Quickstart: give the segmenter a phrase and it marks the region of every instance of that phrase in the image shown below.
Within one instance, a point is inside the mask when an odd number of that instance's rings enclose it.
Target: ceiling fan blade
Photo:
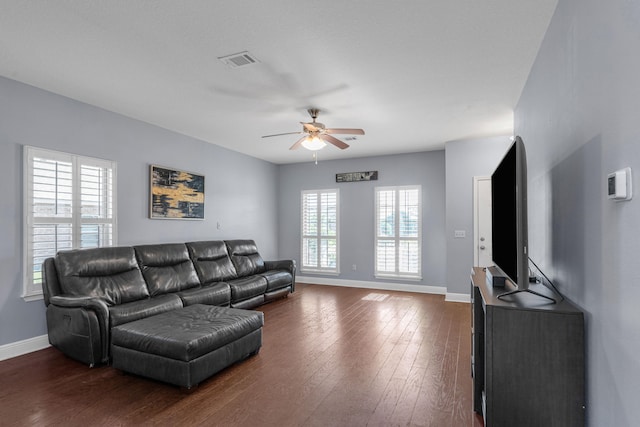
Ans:
[[[332,129],[325,129],[325,133],[328,134],[349,134],[360,135],[364,135],[365,133],[363,129],[358,129],[338,128],[334,128]]]
[[[338,139],[330,135],[325,134],[321,134],[317,136],[322,139],[327,142],[328,142],[341,149],[345,149],[349,147],[349,145]]]
[[[308,123],[300,122],[307,131],[312,132],[316,132],[320,130],[321,129],[319,129],[311,123]]]
[[[296,134],[300,134],[303,132],[290,132],[286,133],[281,133],[277,134],[267,135],[262,136],[262,138],[272,137],[277,136],[289,135]]]
[[[295,150],[299,148],[302,144],[302,142],[308,137],[304,136],[294,143],[289,149],[290,150]]]

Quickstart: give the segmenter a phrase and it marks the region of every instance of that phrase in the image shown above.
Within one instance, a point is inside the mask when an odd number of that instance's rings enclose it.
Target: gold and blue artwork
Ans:
[[[151,195],[150,218],[155,219],[204,219],[204,200],[205,192],[203,175],[155,165],[151,165],[150,183],[151,187]]]

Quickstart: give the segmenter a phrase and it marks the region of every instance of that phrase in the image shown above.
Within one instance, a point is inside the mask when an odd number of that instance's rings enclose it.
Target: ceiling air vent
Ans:
[[[251,65],[259,63],[260,61],[248,52],[242,52],[218,58],[219,59],[230,67],[233,68],[237,68]]]

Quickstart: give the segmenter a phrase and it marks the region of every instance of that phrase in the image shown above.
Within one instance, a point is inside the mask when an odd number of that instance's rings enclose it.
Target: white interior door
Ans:
[[[493,265],[492,258],[491,219],[491,177],[474,177],[474,266],[481,267],[485,267]]]

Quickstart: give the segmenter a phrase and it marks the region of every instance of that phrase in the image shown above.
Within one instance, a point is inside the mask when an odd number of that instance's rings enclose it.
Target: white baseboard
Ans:
[[[296,275],[296,282],[312,284],[337,286],[348,287],[373,289],[422,293],[444,295],[446,294],[446,287],[442,286],[431,286],[410,284],[383,282],[375,282],[352,280],[303,276]]]
[[[43,335],[0,346],[0,361],[15,357],[46,348],[50,346],[48,339],[48,335]]]
[[[453,302],[470,303],[470,295],[468,294],[450,293],[446,293],[445,300],[445,301],[449,302]]]

